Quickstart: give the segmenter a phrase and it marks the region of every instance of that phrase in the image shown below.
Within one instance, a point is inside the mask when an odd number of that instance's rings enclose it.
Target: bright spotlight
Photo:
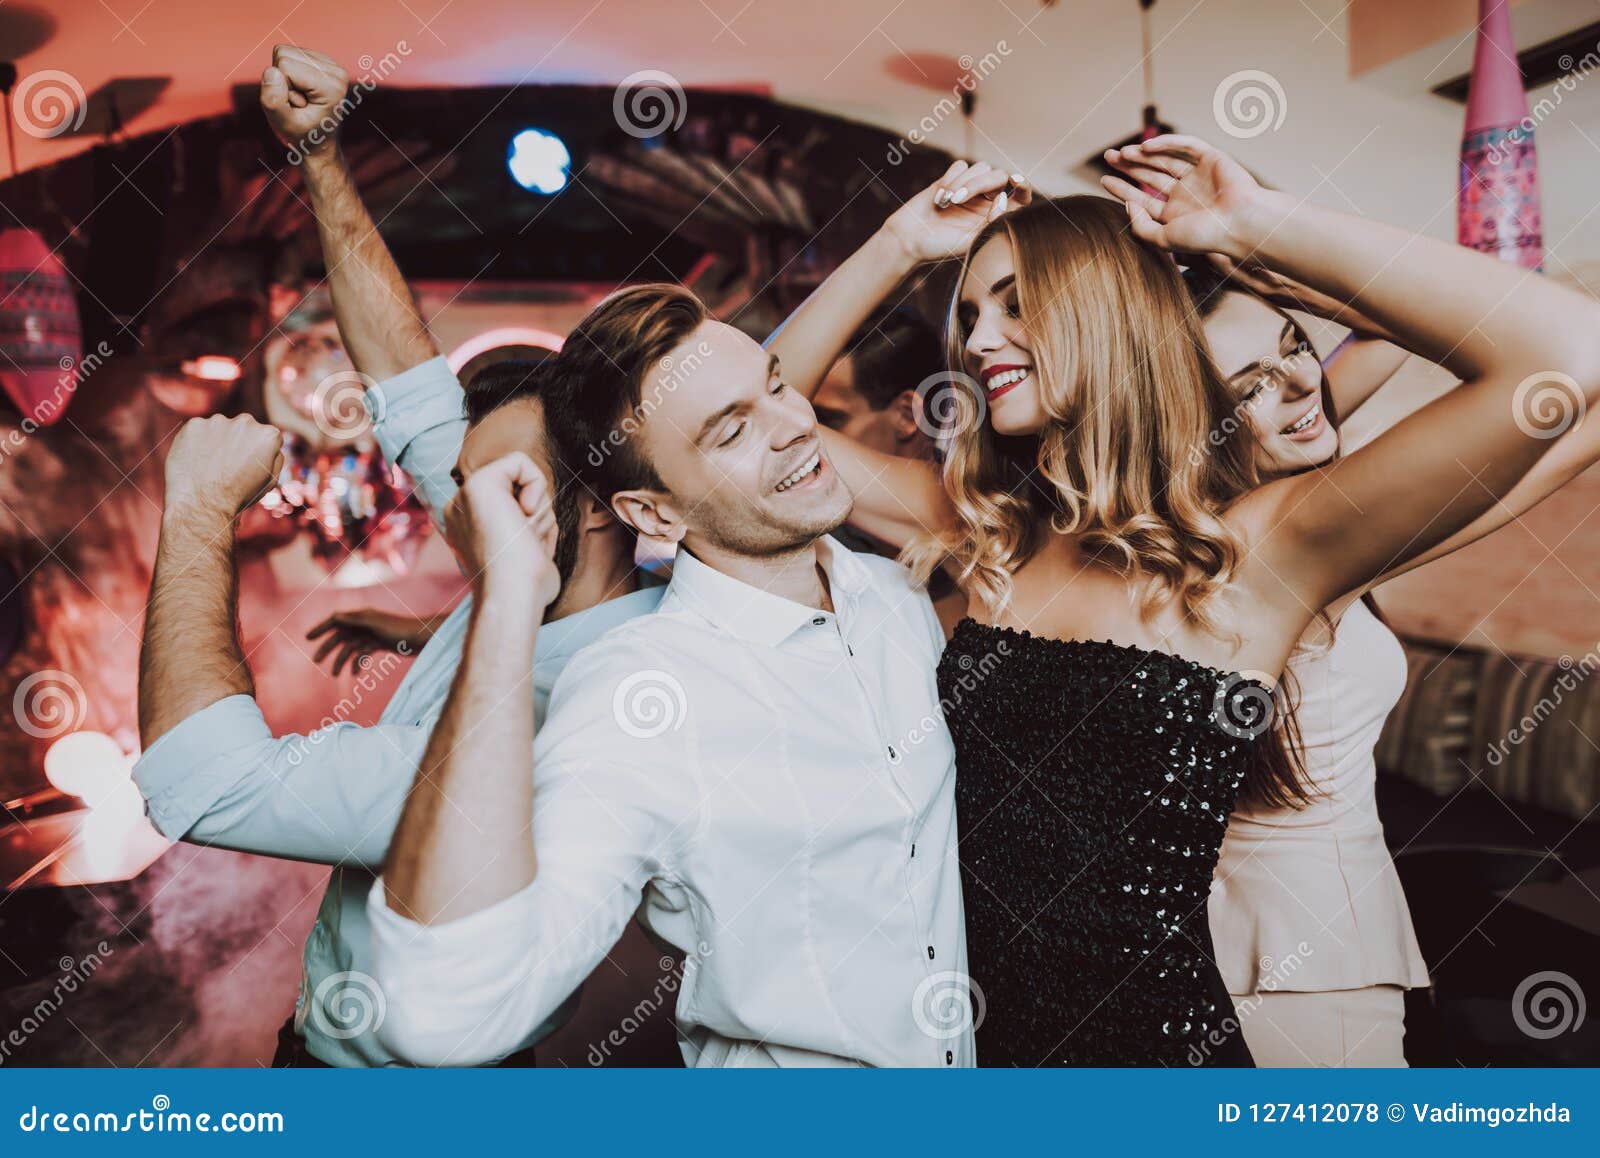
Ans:
[[[80,731],[62,736],[51,745],[44,756],[44,771],[49,782],[62,792],[82,798],[91,807],[97,807],[113,799],[122,788],[130,786],[131,764],[114,738],[98,732]]]
[[[536,128],[528,128],[517,133],[509,146],[507,164],[512,176],[523,188],[546,195],[557,193],[566,185],[571,158],[569,150],[558,136]]]

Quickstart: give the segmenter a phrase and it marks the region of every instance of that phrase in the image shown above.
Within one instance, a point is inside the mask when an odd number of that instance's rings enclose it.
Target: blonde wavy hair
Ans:
[[[1012,576],[1041,546],[1048,530],[1078,536],[1084,549],[1131,580],[1145,614],[1173,599],[1202,628],[1218,631],[1214,600],[1234,575],[1245,544],[1219,517],[1229,504],[1258,483],[1249,427],[1236,419],[1237,402],[1212,361],[1189,294],[1172,259],[1132,236],[1121,204],[1103,197],[1072,196],[1032,203],[987,225],[968,250],[953,298],[947,330],[950,368],[962,371],[966,336],[957,316],[971,258],[991,239],[1004,235],[1012,246],[1020,319],[1032,343],[1034,379],[1048,422],[1035,436],[1001,436],[989,425],[978,391],[957,390],[942,474],[957,517],[950,529],[912,545],[905,558],[920,578],[953,559],[963,588],[990,611],[1003,610],[1012,599]]]

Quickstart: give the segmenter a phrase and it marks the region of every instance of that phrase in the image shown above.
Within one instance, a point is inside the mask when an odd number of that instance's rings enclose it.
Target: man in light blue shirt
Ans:
[[[365,902],[453,678],[472,611],[468,598],[438,627],[373,728],[340,721],[307,736],[272,737],[260,711],[237,635],[232,545],[234,517],[274,479],[277,432],[246,419],[208,418],[187,424],[169,454],[167,499],[141,657],[140,722],[145,751],[134,772],[154,825],[170,838],[336,866],[304,952],[304,972],[285,1062],[347,1066],[398,1064],[375,1035],[385,1016],[385,999],[372,981]],[[318,217],[336,312],[351,359],[362,374],[384,380],[364,396],[381,451],[414,478],[419,496],[437,522],[462,477],[513,450],[522,450],[555,480],[538,393],[541,377],[560,372],[551,362],[533,370],[493,367],[465,395],[428,335],[403,281],[357,194],[334,140],[306,150],[302,170]],[[560,593],[539,636],[534,677],[534,715],[542,719],[550,689],[571,655],[613,627],[655,608],[662,588],[643,585],[632,564],[633,538],[598,501],[565,488],[558,500]],[[311,60],[277,59],[263,82],[263,102],[281,137],[286,89]],[[523,1050],[567,1018],[571,1000],[517,1046]]]

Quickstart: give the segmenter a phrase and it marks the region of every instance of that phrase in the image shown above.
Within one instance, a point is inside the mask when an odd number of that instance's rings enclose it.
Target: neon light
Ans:
[[[561,335],[540,329],[528,327],[509,326],[496,328],[476,335],[464,341],[451,352],[447,359],[452,371],[458,374],[467,363],[480,354],[500,346],[515,345],[531,346],[559,353],[565,340]]]

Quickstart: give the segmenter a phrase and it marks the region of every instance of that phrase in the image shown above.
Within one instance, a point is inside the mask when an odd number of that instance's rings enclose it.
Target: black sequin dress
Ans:
[[[1169,654],[1109,643],[1052,639],[966,620],[959,625],[939,665],[941,698],[957,751],[957,800],[969,967],[984,1010],[976,1037],[979,1065],[1252,1065],[1214,959],[1206,903],[1226,824],[1270,695],[1261,684]]]

